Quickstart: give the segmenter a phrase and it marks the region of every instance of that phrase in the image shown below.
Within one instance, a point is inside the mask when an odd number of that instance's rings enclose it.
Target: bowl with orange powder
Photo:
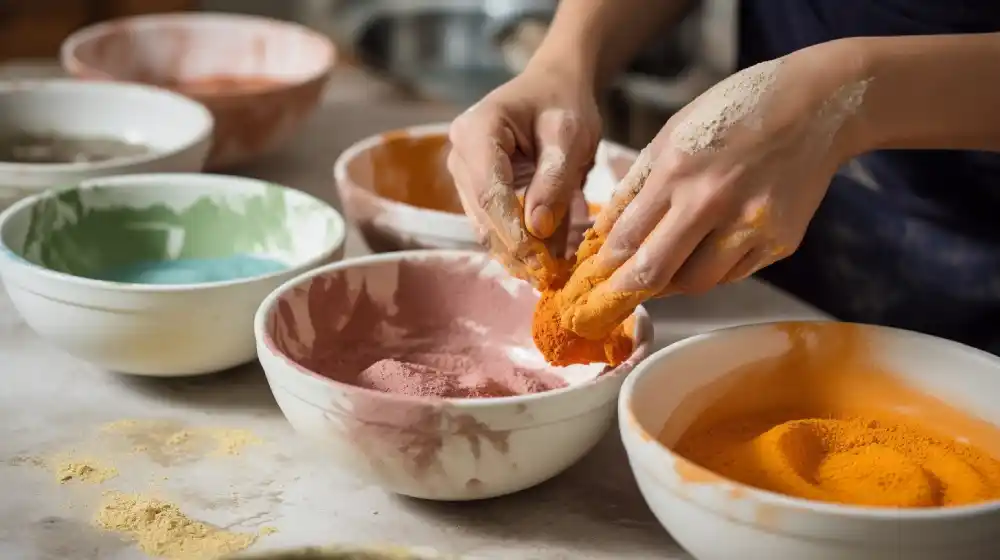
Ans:
[[[397,252],[354,259],[307,273],[277,289],[263,302],[255,318],[258,354],[276,401],[293,428],[332,449],[336,464],[397,494],[434,500],[472,500],[508,494],[539,484],[574,464],[602,438],[613,421],[616,398],[624,377],[647,355],[652,335],[652,323],[643,308],[634,313],[629,334],[632,351],[616,368],[602,364],[551,367],[535,347],[531,331],[532,314],[539,295],[528,284],[512,278],[483,252],[425,250]]]
[[[140,82],[167,88],[199,101],[210,110],[215,120],[214,142],[207,166],[214,171],[248,162],[282,146],[318,106],[322,92],[336,59],[336,50],[328,38],[303,26],[262,17],[232,14],[194,12],[149,15],[110,20],[84,28],[70,35],[61,46],[61,62],[67,72],[77,78]]]
[[[752,325],[716,331],[676,343],[652,355],[626,381],[619,400],[619,426],[635,477],[650,508],[672,536],[698,559],[765,558],[772,560],[905,558],[909,560],[998,558],[1000,541],[1000,405],[1000,358],[933,336],[882,327],[822,321]]]
[[[335,164],[334,175],[339,195],[348,217],[358,226],[370,248],[376,252],[412,249],[479,249],[478,236],[464,213],[446,162],[450,147],[448,140],[448,123],[437,123],[390,131],[363,139],[344,151]],[[601,207],[610,200],[612,190],[638,156],[634,150],[603,140],[595,157],[595,164],[584,185],[585,205],[579,204],[570,209],[572,233],[579,240]]]

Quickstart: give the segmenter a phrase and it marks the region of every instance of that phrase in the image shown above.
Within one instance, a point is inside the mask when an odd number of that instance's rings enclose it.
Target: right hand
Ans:
[[[558,268],[552,258],[564,256],[569,227],[568,210],[575,197],[582,196],[582,186],[593,163],[601,132],[601,122],[592,85],[557,66],[538,63],[490,93],[453,122],[450,129],[451,150],[447,162],[466,212],[473,222],[483,244],[513,275],[533,283],[536,287],[545,288]],[[517,197],[517,190],[526,186],[523,211]]]

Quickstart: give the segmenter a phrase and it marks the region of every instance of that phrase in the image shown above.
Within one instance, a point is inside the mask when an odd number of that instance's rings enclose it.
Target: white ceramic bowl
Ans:
[[[781,324],[762,324],[725,329],[690,338],[660,350],[643,362],[624,383],[619,402],[619,425],[630,463],[646,502],[670,534],[699,560],[763,559],[772,560],[882,560],[893,558],[912,560],[982,560],[1000,558],[1000,501],[953,508],[899,509],[859,507],[809,501],[746,487],[703,470],[654,439],[665,430],[678,437],[710,399],[692,396],[698,390],[754,361],[779,356],[791,349],[791,341]],[[898,375],[906,385],[933,395],[992,424],[1000,424],[1000,358],[944,339],[890,328],[858,325],[875,364]],[[810,353],[825,343],[822,335],[811,338]],[[808,323],[821,330],[837,323]]]
[[[348,218],[358,226],[370,248],[376,252],[412,249],[462,249],[481,250],[478,237],[469,220],[462,212],[456,194],[450,200],[451,211],[441,211],[409,204],[379,193],[378,187],[390,182],[392,189],[430,189],[434,182],[442,192],[453,183],[446,167],[447,154],[450,148],[447,142],[449,123],[435,123],[386,132],[363,139],[345,150],[335,162],[334,175],[341,202]],[[608,141],[601,141],[595,159],[595,164],[584,185],[584,195],[589,204],[598,206],[608,203],[614,188],[637,157],[636,151]],[[581,234],[592,222],[584,209],[573,217],[576,233]]]
[[[625,376],[648,352],[653,326],[644,308],[634,314],[635,351],[626,362],[600,376],[606,365],[549,368],[534,346],[529,329],[537,294],[526,284],[510,278],[499,265],[480,252],[429,250],[391,253],[354,259],[320,268],[282,285],[263,302],[254,321],[259,357],[279,407],[295,429],[332,447],[341,466],[391,491],[413,497],[442,500],[471,500],[508,494],[539,484],[571,466],[596,444],[613,421],[616,395]],[[368,349],[369,345],[349,339],[359,329],[374,329],[372,347],[393,336],[419,341],[422,333],[439,329],[486,334],[471,345],[493,347],[515,363],[561,375],[570,386],[541,393],[495,398],[422,398],[382,392],[334,381],[320,374],[323,360],[342,358],[336,352],[338,342]],[[421,325],[406,329],[390,321],[403,316],[420,316]],[[389,319],[372,318],[371,310],[388,314]],[[442,352],[440,346],[425,351]]]
[[[104,21],[77,31],[64,40],[61,51],[62,66],[77,78],[149,83],[176,90],[197,100],[209,108],[216,120],[214,143],[207,165],[212,169],[225,168],[247,162],[276,149],[287,142],[319,105],[322,93],[336,60],[336,50],[329,38],[304,26],[280,20],[239,14],[190,12],[147,15]],[[252,87],[205,88],[203,80],[230,81],[235,79],[257,81]]]
[[[97,162],[50,164],[35,164],[0,162],[0,210],[20,199],[54,186],[68,186],[89,178],[145,172],[196,172],[201,170],[210,149],[213,126],[212,116],[203,106],[189,99],[162,89],[132,84],[82,82],[72,80],[0,81],[0,136],[27,134],[84,137],[106,137],[144,145],[150,148],[149,153]]]
[[[52,191],[22,200],[0,214],[0,275],[13,302],[29,326],[49,342],[77,357],[111,371],[152,376],[192,375],[222,370],[251,360],[256,356],[252,320],[256,308],[271,290],[299,273],[342,256],[345,233],[345,222],[334,209],[307,194],[252,179],[203,174],[148,174],[90,180],[74,188]],[[100,280],[102,270],[144,261],[248,255],[270,257],[288,267],[243,278],[202,283],[154,285]]]

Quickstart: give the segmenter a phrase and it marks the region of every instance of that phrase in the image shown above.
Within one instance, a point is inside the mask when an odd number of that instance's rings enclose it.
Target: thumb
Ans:
[[[553,235],[565,218],[574,192],[581,188],[585,175],[593,160],[596,149],[595,142],[588,139],[593,133],[584,129],[583,121],[569,111],[561,110],[546,110],[538,116],[535,129],[537,162],[536,169],[525,196],[525,223],[531,233],[538,238],[547,239]]]

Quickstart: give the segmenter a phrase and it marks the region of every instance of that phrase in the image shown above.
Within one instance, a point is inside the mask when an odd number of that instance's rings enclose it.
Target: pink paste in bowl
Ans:
[[[436,398],[480,398],[503,397],[543,392],[567,386],[567,381],[536,352],[529,328],[536,297],[530,287],[511,279],[483,277],[481,259],[440,259],[430,258],[378,263],[333,271],[290,290],[278,300],[267,328],[276,349],[307,370],[338,382],[391,394]]]

